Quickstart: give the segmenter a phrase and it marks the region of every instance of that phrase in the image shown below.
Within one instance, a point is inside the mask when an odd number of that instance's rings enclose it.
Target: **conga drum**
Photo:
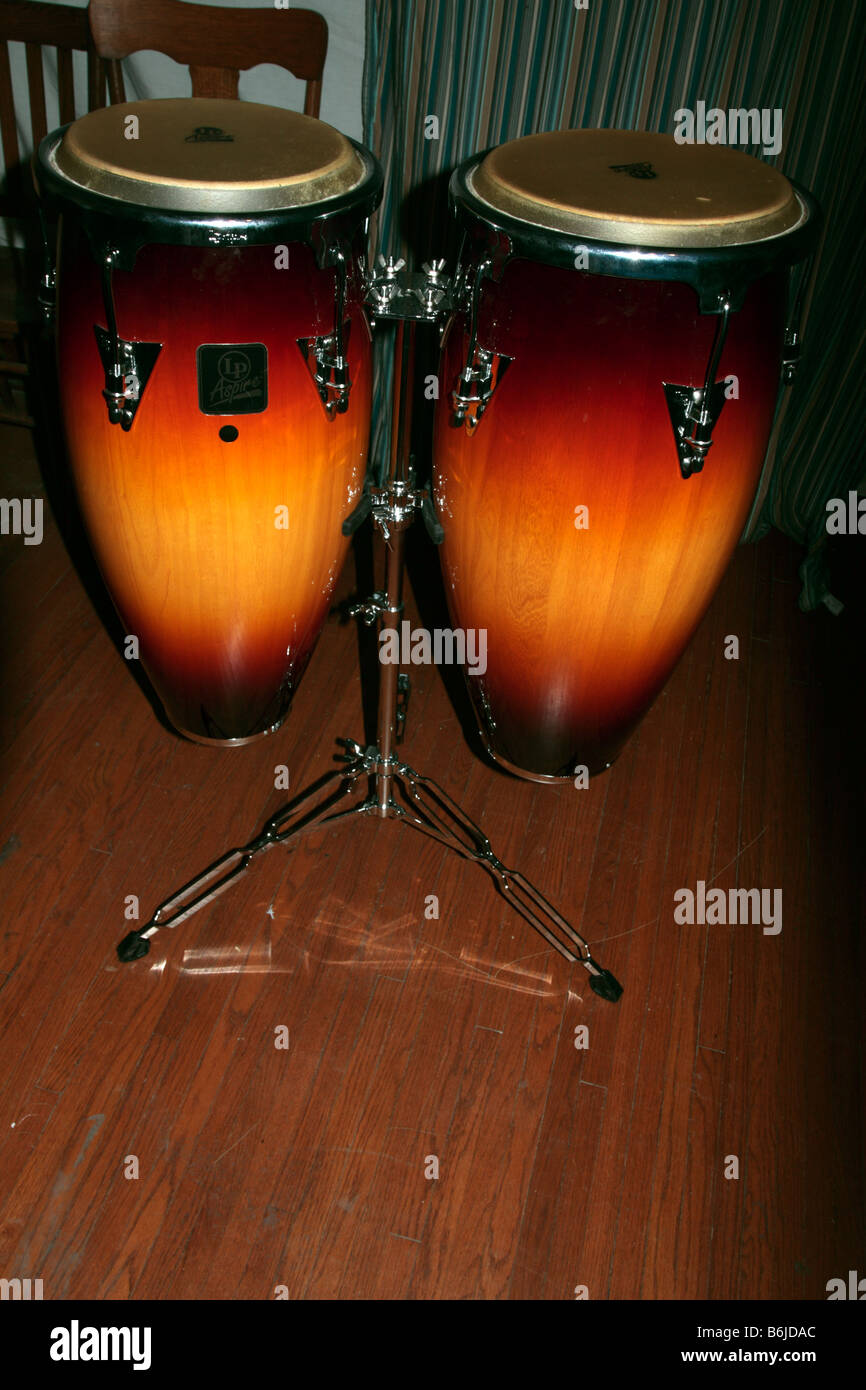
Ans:
[[[240,744],[279,728],[318,637],[349,542],[340,527],[359,499],[365,478],[371,403],[371,336],[363,305],[365,223],[381,197],[382,172],[371,154],[323,122],[280,109],[228,100],[180,99],[127,103],[91,113],[43,141],[36,164],[36,181],[46,205],[58,213],[57,336],[60,401],[71,468],[93,550],[127,633],[174,727],[196,741]]]
[[[819,216],[814,200],[773,168],[745,154],[720,147],[679,145],[669,136],[626,131],[570,130],[521,138],[463,162],[451,180],[451,202],[464,236],[458,272],[459,301],[444,334],[434,448],[434,493],[444,533],[441,555],[452,624],[486,634],[486,670],[466,675],[483,738],[493,760],[517,775],[543,782],[606,769],[661,689],[708,606],[743,528],[762,467],[776,408],[792,288],[816,238]]]

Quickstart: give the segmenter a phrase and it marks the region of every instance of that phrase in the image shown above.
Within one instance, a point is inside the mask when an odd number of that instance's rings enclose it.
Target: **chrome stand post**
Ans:
[[[614,1003],[623,992],[618,980],[591,957],[589,944],[521,873],[506,868],[494,852],[485,834],[441,787],[400,760],[395,751],[401,740],[404,712],[400,708],[401,677],[398,662],[380,662],[377,744],[366,748],[351,739],[341,740],[343,767],[327,773],[269,819],[260,833],[245,845],[229,851],[161,904],[147,923],[126,935],[116,950],[124,963],[147,955],[151,937],[161,928],[174,928],[219,896],[244,872],[255,855],[308,832],[360,814],[400,820],[486,869],[509,904],[568,962],[579,962],[590,974],[590,987],[601,997]],[[397,319],[390,467],[383,485],[368,483],[364,498],[343,528],[349,534],[370,514],[385,543],[385,588],[350,610],[369,624],[379,622],[379,634],[400,629],[406,532],[420,510],[434,540],[442,537],[427,490],[416,488],[410,451],[415,322],[436,320],[450,303],[440,261],[426,267],[424,276],[400,272],[400,263],[380,259],[383,270],[371,280],[368,303],[377,316]],[[367,796],[352,807],[339,809],[339,804],[366,780]]]

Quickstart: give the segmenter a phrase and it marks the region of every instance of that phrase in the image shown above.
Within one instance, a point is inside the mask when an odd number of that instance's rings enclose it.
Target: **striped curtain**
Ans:
[[[801,322],[803,354],[795,384],[782,393],[776,424],[744,539],[758,537],[774,524],[807,547],[800,607],[811,608],[827,596],[824,556],[826,501],[866,482],[862,453],[853,443],[853,404],[859,400],[864,364],[862,196],[863,158],[862,76],[866,65],[866,13],[860,0],[589,0],[584,9],[571,0],[367,0],[364,90],[364,138],[386,167],[385,199],[372,227],[373,246],[419,267],[424,259],[454,252],[447,202],[447,182],[454,165],[475,152],[533,132],[573,127],[624,128],[673,133],[678,108],[781,108],[783,115],[783,147],[775,158],[745,147],[815,193],[825,212],[825,225]],[[375,449],[383,456],[390,374],[386,360],[379,376]]]

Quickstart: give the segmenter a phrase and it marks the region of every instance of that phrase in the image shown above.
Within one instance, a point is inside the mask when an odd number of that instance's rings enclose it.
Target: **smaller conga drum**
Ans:
[[[340,526],[361,497],[372,403],[370,333],[363,302],[366,222],[381,197],[382,172],[370,153],[321,121],[280,109],[228,100],[182,99],[131,103],[93,112],[43,141],[35,173],[44,202],[60,214],[57,289],[57,337],[61,406],[71,467],[93,549],[116,608],[173,726],[196,741],[242,743],[279,727],[317,640],[348,545]]]
[[[791,304],[792,267],[806,258],[815,241],[819,217],[812,198],[767,164],[727,148],[679,145],[668,135],[590,129],[521,138],[463,163],[452,177],[451,200],[464,235],[457,280],[462,302],[444,333],[434,447],[434,495],[445,534],[441,554],[452,623],[486,635],[486,670],[466,675],[483,738],[494,761],[520,776],[543,782],[607,768],[665,683],[705,611],[742,531],[755,492],[774,419]]]

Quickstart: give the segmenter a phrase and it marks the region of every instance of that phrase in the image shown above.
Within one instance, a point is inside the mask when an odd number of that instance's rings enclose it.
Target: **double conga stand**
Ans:
[[[289,844],[312,830],[360,816],[397,819],[487,869],[497,887],[513,907],[568,962],[578,962],[589,972],[591,989],[604,1000],[617,1001],[623,990],[616,978],[593,959],[588,943],[521,873],[504,867],[483,832],[440,786],[399,759],[396,750],[402,738],[408,680],[396,663],[380,663],[377,742],[366,748],[353,739],[342,739],[341,767],[324,775],[268,819],[260,833],[241,847],[232,849],[160,904],[148,922],[128,934],[116,949],[122,962],[134,961],[148,954],[151,938],[162,928],[175,928],[222,893],[243,873],[257,854],[278,844]],[[433,540],[442,539],[429,493],[417,487],[410,452],[410,424],[416,322],[435,323],[451,306],[451,288],[438,261],[426,266],[423,273],[409,273],[389,259],[369,281],[368,305],[376,318],[396,320],[396,359],[390,460],[387,478],[380,483],[369,480],[360,503],[343,525],[349,535],[370,515],[385,544],[385,586],[351,611],[383,632],[396,631],[401,618],[406,532],[420,510]],[[346,798],[360,791],[363,798],[348,808]]]

